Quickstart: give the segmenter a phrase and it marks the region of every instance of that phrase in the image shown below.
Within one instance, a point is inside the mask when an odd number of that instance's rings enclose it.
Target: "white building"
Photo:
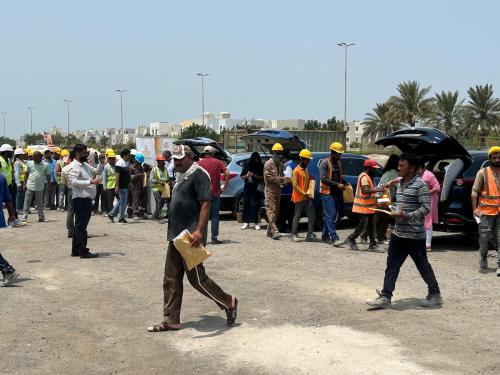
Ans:
[[[289,119],[287,120],[271,120],[271,129],[275,129],[278,130],[287,128],[289,129],[304,130],[305,120],[301,119]]]
[[[167,122],[155,122],[149,124],[149,135],[154,136],[161,136],[174,137],[178,136],[181,132],[181,125],[176,124]]]
[[[353,122],[348,122],[346,132],[347,130],[346,136],[346,140],[348,147],[352,142],[361,143],[362,137],[365,130],[365,125],[360,121],[351,121]]]

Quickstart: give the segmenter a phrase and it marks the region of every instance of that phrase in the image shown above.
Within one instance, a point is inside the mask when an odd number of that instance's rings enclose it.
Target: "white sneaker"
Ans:
[[[249,224],[248,223],[244,223],[241,227],[241,230],[244,230],[248,228],[249,226]]]
[[[134,223],[135,222],[139,222],[139,217],[135,216],[133,218]]]
[[[255,230],[260,230],[261,228],[257,223],[255,226]]]

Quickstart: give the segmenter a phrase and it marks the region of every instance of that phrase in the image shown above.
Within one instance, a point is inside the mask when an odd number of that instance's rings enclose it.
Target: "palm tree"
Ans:
[[[363,123],[366,126],[363,134],[363,138],[369,138],[374,139],[387,136],[389,134],[401,128],[402,126],[397,119],[396,113],[393,106],[389,101],[384,103],[377,103],[373,109],[373,113],[366,113],[366,117]]]
[[[449,91],[442,91],[440,94],[436,92],[434,110],[432,115],[431,122],[439,129],[450,135],[455,134],[460,126],[462,121],[462,106],[463,100],[459,101],[459,95],[458,91],[453,92]]]
[[[393,96],[388,100],[393,104],[400,122],[405,123],[412,127],[414,127],[418,121],[422,121],[430,116],[432,112],[434,98],[425,97],[429,94],[431,87],[420,88],[418,81],[406,81],[408,82],[398,83],[397,90],[400,96]]]
[[[476,135],[480,135],[480,145],[484,146],[485,138],[489,133],[498,130],[500,123],[500,98],[493,98],[493,90],[492,85],[485,84],[487,85],[476,85],[475,88],[471,87],[468,91],[469,98],[468,103],[465,108],[465,118],[463,128],[464,134],[470,137]]]

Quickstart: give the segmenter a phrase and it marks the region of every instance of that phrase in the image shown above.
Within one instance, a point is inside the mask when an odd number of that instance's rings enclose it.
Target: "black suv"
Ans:
[[[395,132],[377,141],[376,144],[386,146],[395,145],[403,152],[415,154],[423,158],[426,163],[426,167],[434,173],[441,186],[439,205],[439,223],[434,224],[434,230],[469,233],[477,239],[478,233],[477,225],[473,217],[471,202],[471,190],[478,170],[486,164],[488,159],[487,151],[468,151],[454,138],[434,128],[419,127],[415,128],[406,128]]]

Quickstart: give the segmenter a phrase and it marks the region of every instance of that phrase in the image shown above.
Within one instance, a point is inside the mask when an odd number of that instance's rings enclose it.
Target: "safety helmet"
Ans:
[[[25,154],[25,151],[21,148],[16,148],[14,152],[14,155],[20,155]]]
[[[313,159],[312,154],[308,149],[302,149],[299,154],[299,157],[309,159]]]
[[[116,153],[112,149],[108,149],[105,154],[107,158],[115,158],[117,157]]]
[[[57,154],[61,154],[61,148],[59,147],[55,147],[53,152]]]
[[[275,143],[272,147],[272,151],[284,151],[283,146],[279,143]]]
[[[0,152],[6,152],[10,151],[12,152],[14,151],[11,145],[9,144],[2,144],[0,147]]]
[[[138,155],[138,153],[136,149],[131,149],[130,152],[130,154],[136,156],[134,155]]]
[[[135,156],[135,160],[140,163],[144,163],[145,158],[143,154],[141,153],[137,153]]]
[[[69,150],[67,149],[62,149],[61,152],[61,157],[69,156],[70,154]]]
[[[339,142],[333,142],[332,144],[331,142],[330,149],[332,151],[334,151],[338,153],[344,153],[344,149],[343,145]]]
[[[161,153],[160,153],[156,155],[155,160],[158,161],[166,161],[166,160],[165,156]]]
[[[33,152],[34,153],[32,149],[28,149],[28,153],[27,151],[28,156],[33,156]]]
[[[500,151],[500,146],[494,146],[490,148],[488,152],[488,156],[489,156],[494,153],[499,153]]]

